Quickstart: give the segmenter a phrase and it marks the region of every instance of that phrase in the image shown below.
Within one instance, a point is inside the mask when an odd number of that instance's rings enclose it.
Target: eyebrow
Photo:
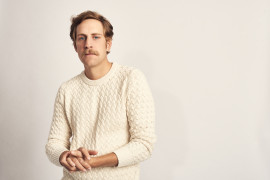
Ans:
[[[90,35],[101,35],[103,34],[97,33],[93,33]],[[81,33],[76,36],[78,36],[83,35],[81,36],[86,36],[86,34]]]

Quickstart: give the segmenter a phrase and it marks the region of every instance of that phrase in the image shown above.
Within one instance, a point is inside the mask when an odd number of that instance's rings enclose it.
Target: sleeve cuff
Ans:
[[[133,160],[132,156],[133,157],[131,153],[128,148],[129,147],[123,147],[113,152],[116,154],[116,155],[118,159],[118,166],[116,167],[122,167],[127,166],[133,164]]]
[[[47,152],[48,157],[52,157],[50,158],[49,158],[51,162],[57,166],[62,167],[62,165],[61,165],[59,160],[60,156],[64,151],[68,151],[68,149],[64,148],[60,148],[56,149],[52,152],[54,153],[52,153],[48,151]]]

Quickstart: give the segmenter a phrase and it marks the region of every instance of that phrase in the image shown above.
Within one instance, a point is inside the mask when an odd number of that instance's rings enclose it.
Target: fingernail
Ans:
[[[91,170],[91,167],[89,167],[88,170]]]
[[[90,160],[92,158],[89,157],[86,159]]]

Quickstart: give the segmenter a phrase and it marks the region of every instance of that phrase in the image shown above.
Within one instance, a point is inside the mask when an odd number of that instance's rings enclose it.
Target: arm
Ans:
[[[110,153],[108,154],[96,157],[92,157],[88,162],[89,163],[91,167],[95,168],[100,167],[110,167],[117,166],[118,162],[117,155],[116,157],[115,153]]]
[[[60,155],[65,151],[69,151],[70,145],[70,144],[69,140],[72,134],[72,132],[67,119],[64,108],[64,95],[62,88],[60,87],[57,94],[55,101],[54,108],[54,112],[50,130],[48,141],[45,147],[47,156],[52,163],[58,166],[61,166],[59,159]]]
[[[129,143],[122,147],[114,151],[118,159],[118,167],[133,165],[143,161],[150,157],[153,149],[153,145],[156,140],[154,128],[155,124],[155,120],[154,103],[153,98],[145,77],[143,73],[136,69],[129,75],[127,94],[127,100],[126,104],[127,110],[127,116],[130,128],[129,131],[130,135],[130,139]]]
[[[54,164],[58,166],[62,166],[69,170],[70,171],[74,171],[78,170],[85,171],[90,168],[91,168],[82,158],[78,159],[74,158],[73,159],[69,158],[70,154],[70,142],[69,140],[72,135],[72,131],[70,127],[70,125],[67,118],[64,106],[64,93],[61,85],[57,93],[57,95],[55,101],[53,118],[49,135],[47,144],[46,145],[46,153],[50,161]],[[90,155],[95,155],[98,153],[94,151],[89,151],[88,154],[89,159],[90,159]]]

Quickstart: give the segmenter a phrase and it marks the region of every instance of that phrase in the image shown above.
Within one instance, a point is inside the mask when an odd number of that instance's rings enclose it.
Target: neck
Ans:
[[[112,64],[113,63],[110,63],[106,58],[106,60],[98,65],[93,67],[89,67],[85,66],[85,73],[86,77],[92,80],[96,80],[102,78],[104,75],[108,73],[111,68]]]

